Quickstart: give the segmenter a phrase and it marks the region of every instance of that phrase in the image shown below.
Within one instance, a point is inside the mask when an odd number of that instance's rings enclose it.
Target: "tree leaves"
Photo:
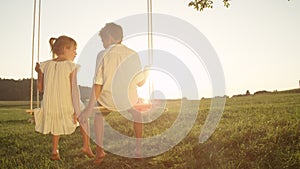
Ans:
[[[189,2],[188,6],[193,6],[195,10],[196,9],[198,11],[203,11],[203,9],[208,8],[213,8],[213,0],[196,0]],[[228,8],[230,5],[229,0],[223,0],[224,6]]]

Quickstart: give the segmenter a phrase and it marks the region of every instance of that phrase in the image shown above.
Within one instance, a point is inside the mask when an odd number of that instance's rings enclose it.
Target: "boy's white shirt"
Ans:
[[[94,84],[103,85],[101,93],[99,98],[97,98],[98,102],[105,107],[111,110],[116,111],[122,111],[127,110],[133,107],[133,105],[137,103],[138,99],[136,87],[136,84],[141,81],[145,78],[144,74],[135,71],[141,71],[141,64],[137,53],[134,51],[121,44],[115,44],[108,47],[107,49],[100,52],[97,57],[96,67],[94,79]],[[114,60],[110,60],[110,65],[106,65],[105,72],[105,78],[109,80],[106,81],[107,84],[104,84],[103,73],[103,65],[104,59],[110,59],[107,55],[114,47],[118,47],[122,50],[120,55],[115,55],[119,52],[113,53]],[[118,69],[115,70],[116,67],[120,68],[120,65],[126,67],[127,69],[121,69],[123,72],[119,72],[122,74],[118,74]],[[137,73],[134,77],[132,72]],[[124,74],[124,70],[125,70],[129,72]],[[126,65],[127,60],[130,65]],[[113,80],[116,80],[117,82],[113,83]],[[120,59],[122,62],[118,62]],[[120,83],[117,83],[118,81],[119,79]],[[132,55],[132,57],[128,57]]]

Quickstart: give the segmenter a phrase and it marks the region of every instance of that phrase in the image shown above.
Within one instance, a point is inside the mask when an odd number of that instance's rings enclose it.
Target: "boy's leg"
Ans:
[[[132,114],[134,122],[133,121],[133,126],[136,139],[136,146],[135,153],[136,157],[141,157],[142,155],[142,147],[141,143],[142,137],[142,115],[141,113],[134,110],[133,110],[128,111]]]
[[[95,114],[94,125],[95,132],[96,150],[96,157],[94,163],[98,165],[99,164],[101,164],[105,156],[105,153],[103,149],[103,137],[104,129],[103,131],[104,126],[104,122],[103,115],[101,113],[97,113]]]
[[[95,135],[95,139],[97,146],[103,147],[103,137],[104,129],[103,131],[104,125],[103,127],[104,123],[103,121],[104,121],[103,117],[101,113],[97,113],[95,114],[94,125]]]

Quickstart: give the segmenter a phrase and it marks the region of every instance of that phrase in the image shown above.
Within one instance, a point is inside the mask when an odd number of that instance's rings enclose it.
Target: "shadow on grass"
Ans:
[[[25,119],[21,119],[23,120],[4,120],[0,121],[0,124],[4,125],[8,125],[21,124],[31,124],[28,122],[28,118],[27,120]]]

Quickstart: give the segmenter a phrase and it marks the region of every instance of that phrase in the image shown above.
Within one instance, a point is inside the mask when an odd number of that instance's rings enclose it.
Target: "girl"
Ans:
[[[59,150],[58,152],[59,135],[65,135],[72,134],[75,130],[77,126],[77,117],[80,112],[80,102],[76,76],[79,66],[73,62],[76,55],[76,49],[77,45],[75,40],[66,36],[61,36],[58,38],[50,38],[49,42],[53,53],[53,59],[41,63],[39,66],[38,62],[35,69],[38,73],[38,88],[40,92],[43,92],[43,100],[40,109],[34,113],[35,119],[35,130],[43,134],[52,133],[52,147],[51,160],[60,160]],[[83,145],[82,152],[92,158],[94,155],[90,148],[90,144],[89,137],[82,128],[81,132],[83,136]]]

